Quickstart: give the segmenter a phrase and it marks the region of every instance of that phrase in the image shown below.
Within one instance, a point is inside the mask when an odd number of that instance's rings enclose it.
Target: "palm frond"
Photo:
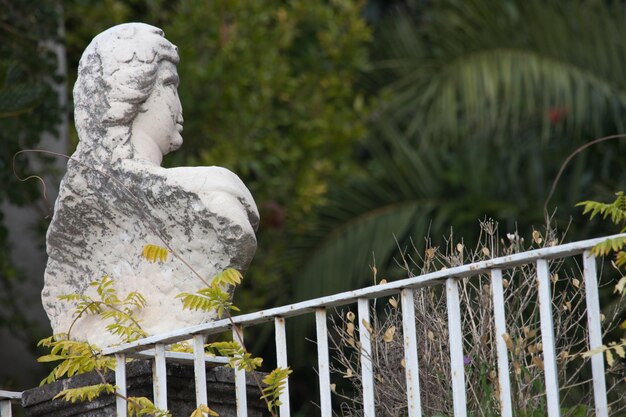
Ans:
[[[373,283],[369,267],[379,262],[387,264],[389,260],[397,251],[397,242],[404,242],[407,237],[425,235],[429,225],[429,218],[437,204],[416,200],[387,205],[365,213],[340,227],[325,240],[313,254],[298,277],[298,284],[295,295],[298,300],[344,291]]]
[[[552,129],[561,129],[574,134],[599,133],[608,121],[618,129],[624,128],[622,120],[626,110],[626,84],[620,70],[626,63],[626,48],[620,34],[626,26],[624,15],[601,2],[568,2],[546,1],[507,2],[476,0],[457,2],[445,0],[434,4],[429,15],[416,25],[414,17],[394,16],[394,26],[389,28],[375,73],[379,72],[375,88],[380,88],[386,99],[382,115],[402,123],[410,136],[419,133],[420,141],[457,143],[460,138],[478,132],[525,128],[530,123],[541,123],[544,134]]]

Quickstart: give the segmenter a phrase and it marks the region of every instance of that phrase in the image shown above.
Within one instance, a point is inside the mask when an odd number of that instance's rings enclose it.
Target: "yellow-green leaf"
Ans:
[[[206,405],[205,404],[201,404],[196,410],[194,410],[190,417],[200,417],[211,416],[215,417],[220,415],[218,413],[211,409]]]
[[[148,244],[143,247],[142,253],[142,257],[143,257],[150,262],[154,263],[158,261],[164,262],[167,258],[169,252],[167,248],[161,246],[150,244]]]

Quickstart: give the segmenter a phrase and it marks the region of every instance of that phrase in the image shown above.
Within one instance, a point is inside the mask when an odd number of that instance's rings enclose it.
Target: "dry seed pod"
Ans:
[[[394,333],[395,335],[396,327],[394,326],[390,326],[385,332],[384,337],[383,335],[383,340],[388,343],[393,341]]]
[[[507,349],[512,350],[513,348],[513,343],[508,333],[504,333],[502,336],[503,340],[504,339]]]

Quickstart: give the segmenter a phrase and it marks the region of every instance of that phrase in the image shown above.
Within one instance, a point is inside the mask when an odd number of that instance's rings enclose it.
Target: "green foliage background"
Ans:
[[[626,64],[626,50],[619,34],[626,24],[622,2],[447,0],[432,3],[415,1],[399,7],[377,25],[370,69],[363,79],[369,93],[379,98],[365,144],[367,177],[358,178],[346,187],[334,187],[328,204],[321,209],[316,229],[303,238],[294,256],[305,256],[294,291],[297,300],[371,284],[369,267],[375,259],[380,271],[393,272],[399,248],[423,247],[423,237],[429,233],[437,244],[452,226],[456,236],[474,242],[477,220],[487,215],[501,222],[508,233],[518,229],[523,233],[544,225],[543,206],[561,164],[576,148],[597,137],[623,132],[625,85],[621,70]],[[626,183],[626,139],[619,139],[589,149],[577,156],[567,168],[548,207],[558,225],[569,230],[567,239],[579,239],[604,231],[597,224],[590,225],[573,206],[589,196],[603,201]]]
[[[61,20],[57,2],[45,0],[34,2],[26,0],[0,0],[0,205],[9,204],[20,206],[35,204],[40,196],[40,188],[36,182],[22,183],[15,177],[12,165],[14,154],[20,150],[35,148],[44,132],[54,134],[61,113],[57,96],[50,84],[63,79],[56,66],[57,60],[50,46],[53,42],[59,41],[58,24]],[[8,240],[8,232],[4,223],[4,215],[0,210],[0,328],[31,348],[33,356],[37,339],[46,334],[36,324],[28,310],[33,307],[28,303],[29,297],[23,294],[25,281],[38,282],[43,277],[28,277],[16,267],[11,255],[11,244]],[[27,163],[38,164],[44,172],[49,169],[46,158],[31,155],[27,158],[23,157],[17,158],[17,174],[23,177],[30,175]],[[0,365],[0,384],[5,388],[13,388],[19,375],[8,375]]]
[[[511,0],[371,1],[329,0],[294,1],[195,0],[67,0],[63,4],[68,62],[68,85],[72,87],[79,56],[93,36],[118,22],[141,21],[161,27],[180,52],[180,93],[185,121],[184,147],[164,160],[167,165],[218,165],[230,168],[250,187],[261,212],[258,253],[234,301],[248,311],[371,284],[369,265],[375,261],[380,271],[393,276],[398,249],[420,244],[428,231],[436,240],[454,226],[455,235],[473,241],[477,220],[489,215],[500,222],[503,230],[525,233],[543,224],[543,204],[562,161],[580,145],[600,136],[622,132],[626,105],[626,50],[622,34],[626,25],[623,2]],[[35,147],[40,132],[51,129],[58,113],[44,79],[55,71],[37,40],[54,38],[59,2],[1,1],[0,50],[0,134],[3,141],[0,162],[1,197],[26,203],[36,196],[35,187],[16,185],[7,164],[15,150]],[[616,140],[590,149],[576,157],[566,171],[549,206],[571,240],[607,232],[599,222],[589,224],[573,206],[578,200],[607,200],[626,183],[626,140]],[[0,242],[0,263],[3,269],[2,285],[16,275],[6,255],[6,242]],[[254,336],[263,347],[266,334]],[[302,399],[308,391],[293,387]],[[7,29],[6,22],[21,22],[12,29]],[[14,326],[17,315],[3,322]]]

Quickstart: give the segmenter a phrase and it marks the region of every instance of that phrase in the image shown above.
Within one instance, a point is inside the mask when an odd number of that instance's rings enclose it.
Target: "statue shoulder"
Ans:
[[[250,192],[241,179],[234,173],[226,168],[214,166],[181,167],[169,168],[164,168],[145,161],[131,160],[124,162],[124,168],[139,174],[151,176],[153,179],[158,177],[160,182],[170,187],[177,188],[196,195],[202,200],[206,202],[221,198],[232,199],[240,204],[245,210],[252,226],[256,229],[259,221],[259,216],[256,204]]]
[[[226,168],[214,166],[197,166],[195,167],[178,167],[165,169],[167,178],[179,183],[184,187],[198,192],[207,191],[215,191],[219,190],[252,197],[242,180],[234,173]]]

